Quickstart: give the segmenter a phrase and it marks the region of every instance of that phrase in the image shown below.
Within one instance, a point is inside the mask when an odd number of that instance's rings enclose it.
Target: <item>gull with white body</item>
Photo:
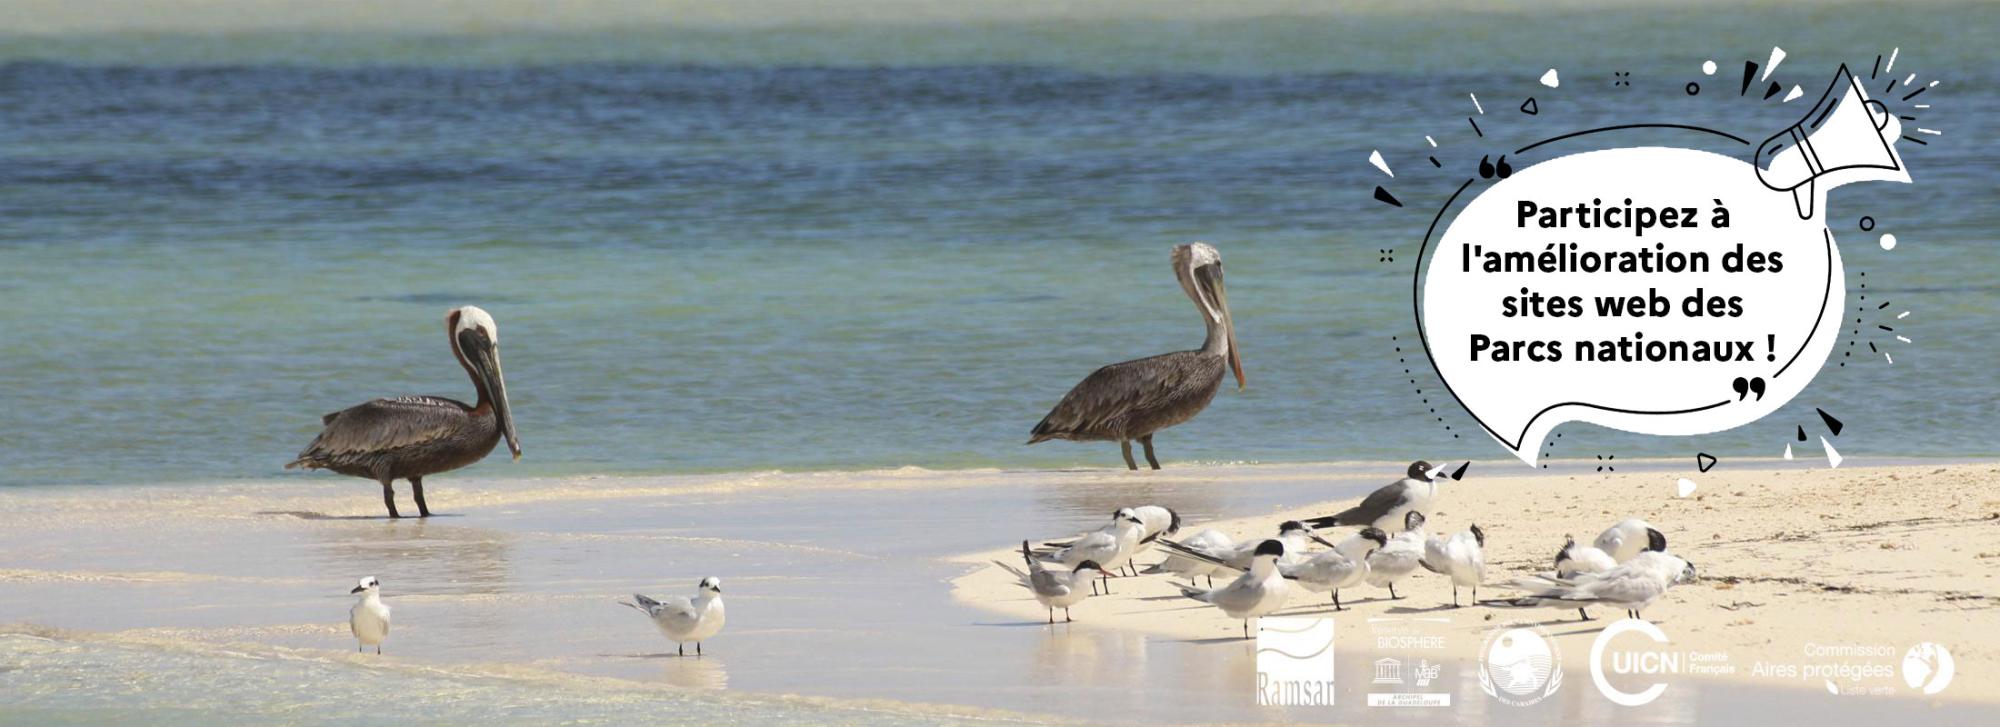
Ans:
[[[685,657],[685,643],[695,643],[698,657],[702,655],[702,642],[716,635],[724,627],[726,616],[719,579],[715,577],[708,577],[699,582],[695,597],[675,596],[665,597],[657,600],[641,594],[633,594],[634,602],[618,602],[646,614],[662,635],[677,643],[677,655]]]
[[[381,654],[381,645],[389,634],[391,622],[391,608],[381,600],[379,580],[372,575],[361,579],[351,592],[360,596],[357,602],[350,610],[350,631],[358,641],[357,652],[362,652],[366,646],[375,646],[377,655]]]
[[[1477,603],[1477,590],[1485,574],[1485,564],[1483,550],[1485,543],[1484,533],[1475,523],[1466,531],[1454,534],[1449,537],[1434,535],[1427,537],[1425,545],[1425,554],[1419,564],[1427,570],[1447,576],[1453,584],[1453,607],[1459,607],[1458,589],[1463,586],[1471,587],[1473,600]]]
[[[1390,533],[1401,532],[1405,527],[1406,513],[1413,511],[1431,511],[1440,479],[1455,478],[1457,475],[1448,475],[1442,467],[1434,467],[1425,461],[1420,460],[1409,464],[1405,477],[1372,492],[1358,504],[1336,514],[1306,519],[1306,523],[1316,528],[1347,526],[1372,526]],[[1466,468],[1462,464],[1459,474]]]
[[[1401,598],[1395,591],[1396,584],[1412,575],[1419,568],[1425,553],[1426,534],[1423,529],[1426,518],[1421,512],[1412,510],[1405,514],[1405,529],[1388,540],[1388,542],[1367,557],[1368,571],[1364,581],[1369,585],[1388,588],[1392,600]]]
[[[1114,512],[1110,523],[1052,550],[1046,550],[1036,553],[1036,557],[1044,562],[1059,563],[1073,570],[1086,560],[1108,567],[1115,567],[1128,561],[1136,551],[1145,526],[1131,508],[1121,508]],[[1104,581],[1105,592],[1109,593],[1108,572]]]
[[[1624,608],[1630,618],[1642,618],[1642,611],[1657,601],[1673,586],[1695,580],[1698,575],[1693,564],[1679,557],[1660,551],[1643,551],[1626,562],[1603,572],[1578,574],[1570,578],[1539,577],[1539,588],[1531,595],[1509,600],[1505,604],[1520,607],[1581,607],[1600,604]],[[1523,586],[1537,585],[1532,578],[1516,582]]]
[[[1237,551],[1237,546],[1226,534],[1210,529],[1205,529],[1184,540],[1175,542],[1180,546],[1200,553],[1214,555],[1209,560],[1176,553],[1170,554],[1167,558],[1142,572],[1148,574],[1171,573],[1189,578],[1191,586],[1198,577],[1208,577],[1209,587],[1213,587],[1213,575],[1224,567],[1218,564],[1217,560]]]
[[[1073,621],[1069,609],[1094,594],[1085,592],[1082,587],[1085,582],[1095,583],[1097,579],[1111,577],[1097,562],[1088,560],[1082,561],[1072,570],[1065,571],[1050,569],[1032,556],[1028,541],[1023,541],[1021,553],[1028,570],[1024,572],[1008,564],[997,561],[995,563],[1017,577],[1022,585],[1032,593],[1037,601],[1047,609],[1049,623],[1054,624],[1053,611],[1058,608],[1064,610],[1066,623]]]
[[[1188,586],[1178,586],[1183,595],[1189,598],[1216,606],[1231,618],[1243,619],[1243,638],[1249,638],[1249,620],[1267,615],[1283,607],[1291,589],[1290,582],[1279,573],[1277,563],[1285,553],[1285,546],[1277,540],[1263,540],[1256,546],[1249,568],[1232,582],[1219,588],[1204,590]]]

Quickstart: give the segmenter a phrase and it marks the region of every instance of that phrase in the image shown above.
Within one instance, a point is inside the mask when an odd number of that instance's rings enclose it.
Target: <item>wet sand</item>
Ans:
[[[387,521],[372,483],[310,475],[264,483],[7,488],[0,499],[0,721],[112,722],[142,713],[166,721],[544,721],[646,708],[664,718],[716,721],[1005,721],[1178,722],[1432,720],[1436,711],[1364,709],[1366,680],[1342,679],[1339,708],[1257,708],[1252,698],[1253,653],[1222,617],[1135,597],[1166,587],[1163,578],[1121,581],[1119,596],[1079,607],[1077,624],[1052,627],[1015,591],[982,595],[981,552],[1094,526],[1116,506],[1152,502],[1174,505],[1193,523],[1259,522],[1309,503],[1348,501],[1383,481],[1379,465],[1179,466],[1159,473],[894,471],[504,481],[440,478],[429,486],[435,519]],[[1904,589],[1994,591],[1978,552],[2000,550],[1987,531],[1956,522],[2000,507],[1988,468],[1841,470],[1834,493],[1888,478],[1927,488],[1944,476],[1988,483],[1947,487],[1963,499],[1948,519],[1842,532],[1833,527],[1905,519],[1903,512],[1825,520],[1816,546],[1831,553],[1826,568],[1861,567],[1852,593],[1758,580],[1758,569],[1731,561],[1759,548],[1767,527],[1711,539],[1709,508],[1738,509],[1722,471],[1702,480],[1706,500],[1682,502],[1648,494],[1646,516],[1692,547],[1709,578],[1655,607],[1664,628],[1703,625],[1690,639],[1740,631],[1779,642],[1797,633],[1781,623],[1789,610],[1820,602],[1876,617],[1853,638],[1903,638],[1908,628],[1951,646],[1961,673],[1941,698],[1851,697],[1732,681],[1680,684],[1637,713],[1664,720],[1751,714],[1891,719],[1913,712],[1947,724],[1990,713],[1991,671],[1991,600],[1873,592],[1899,579]],[[1535,504],[1487,526],[1495,574],[1542,561],[1554,548],[1520,519],[1561,515],[1597,526],[1608,516],[1495,475],[1504,465],[1481,464],[1437,516],[1448,527],[1506,501]],[[632,592],[686,593],[705,575],[722,577],[731,621],[700,659],[683,659],[636,614],[614,602]],[[1488,702],[1470,671],[1445,676],[1460,718],[1508,725],[1606,717],[1615,709],[1579,678],[1555,702],[1521,710]],[[378,575],[397,621],[383,657],[357,655],[344,625],[352,582]],[[1669,492],[1671,476],[1621,473],[1616,479],[1540,480],[1549,492]],[[1711,597],[1762,603],[1741,614],[1760,628],[1705,626]],[[1935,575],[1892,569],[1880,559],[1951,554]],[[1364,675],[1371,652],[1342,641],[1340,674]],[[1434,606],[1437,582],[1417,580],[1404,604]],[[1852,510],[1849,494],[1783,509]],[[1824,472],[1786,471],[1784,482],[1822,482]],[[1909,551],[1880,548],[1890,538],[1913,543]],[[1472,611],[1449,614],[1470,632]],[[1388,607],[1366,602],[1350,615]]]

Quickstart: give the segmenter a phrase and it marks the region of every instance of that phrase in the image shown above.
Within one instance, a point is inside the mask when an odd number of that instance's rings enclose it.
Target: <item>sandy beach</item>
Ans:
[[[1789,675],[1755,673],[1754,665],[1839,664],[1838,646],[1891,645],[1898,661],[1907,646],[1929,641],[1947,645],[1959,668],[1949,699],[2000,702],[2000,651],[1992,636],[2000,621],[2000,468],[1984,465],[1906,466],[1803,470],[1745,465],[1699,474],[1662,470],[1529,476],[1510,473],[1503,464],[1446,487],[1426,529],[1430,532],[1457,532],[1476,522],[1487,534],[1487,599],[1519,594],[1504,584],[1515,577],[1548,571],[1567,534],[1587,542],[1605,527],[1629,515],[1644,518],[1669,535],[1670,551],[1697,563],[1700,580],[1676,588],[1645,614],[1682,648],[1725,653],[1737,669],[1729,675],[1703,671],[1698,677],[1753,685],[1825,690],[1824,679],[1805,670]],[[1368,646],[1377,643],[1378,617],[1443,616],[1447,658],[1475,660],[1485,632],[1506,621],[1530,621],[1549,628],[1567,654],[1584,655],[1601,629],[1623,614],[1598,612],[1594,621],[1581,622],[1574,610],[1450,607],[1449,581],[1420,571],[1393,602],[1385,590],[1366,586],[1344,591],[1338,644]],[[1093,628],[1115,628],[1180,639],[1227,639],[1239,633],[1239,622],[1176,595],[1176,579],[1164,575],[1114,580],[1115,595],[1090,600],[1073,612]],[[979,569],[953,582],[961,601],[1017,618],[1040,619],[1045,614],[994,561],[1019,562],[1017,550],[998,548],[955,558]],[[1339,499],[1213,522],[1189,522],[1183,536],[1211,527],[1235,538],[1268,537],[1280,521],[1334,513],[1357,500]],[[1334,615],[1326,597],[1299,593],[1278,616]],[[1892,679],[1835,680],[1845,690],[1899,685]],[[1677,498],[1676,481],[1684,475],[1699,483],[1692,497]]]
[[[0,504],[0,722],[113,722],[139,715],[173,724],[436,720],[523,723],[650,711],[715,722],[1346,722],[1374,710],[1257,707],[1250,691],[1255,659],[1233,622],[1172,596],[1163,577],[1118,580],[1116,595],[1077,607],[1075,624],[1053,626],[987,563],[1024,537],[1051,537],[1092,527],[1119,505],[1170,503],[1194,526],[1238,532],[1358,498],[1399,466],[1366,464],[1190,465],[1157,472],[926,470],[438,481],[430,497],[438,518],[384,520],[371,485],[323,475],[264,482],[7,488]],[[1807,471],[1801,462],[1727,466],[1702,477],[1697,499],[1672,498],[1674,472],[1636,463],[1637,472],[1510,477],[1507,464],[1480,462],[1445,497],[1434,521],[1451,528],[1476,518],[1488,532],[1492,581],[1543,566],[1565,532],[1589,532],[1621,513],[1640,514],[1664,529],[1706,576],[1646,612],[1682,646],[1729,651],[1736,664],[1795,656],[1803,643],[1946,643],[1957,659],[1958,677],[1941,696],[1832,697],[1815,684],[1739,677],[1682,680],[1642,714],[1682,721],[1754,714],[1974,723],[1994,702],[1990,561],[2000,545],[1990,518],[2000,502],[1993,466],[1899,466]],[[1572,612],[1445,609],[1439,580],[1419,576],[1394,604],[1366,592],[1341,616],[1340,673],[1359,676],[1377,654],[1364,617],[1447,617],[1447,664],[1470,655],[1490,617],[1548,620],[1574,672],[1557,705],[1525,710],[1488,703],[1469,667],[1444,678],[1461,718],[1486,724],[1545,724],[1607,717],[1613,709],[1578,671],[1596,623],[1574,625]],[[708,575],[723,579],[731,620],[700,660],[671,658],[672,646],[617,601],[631,593],[680,594]],[[377,575],[399,620],[382,657],[356,654],[344,623],[355,578]],[[1386,708],[1379,719],[1418,724],[1436,712]],[[1365,703],[1366,679],[1342,681],[1342,705]],[[1319,613],[1324,605],[1301,603],[1287,613]]]

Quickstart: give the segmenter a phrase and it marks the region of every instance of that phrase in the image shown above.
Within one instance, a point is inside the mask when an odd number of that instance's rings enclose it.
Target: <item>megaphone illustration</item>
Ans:
[[[1831,188],[1853,181],[1911,181],[1893,145],[1901,135],[1899,119],[1880,101],[1871,100],[1843,63],[1830,87],[1798,123],[1764,141],[1756,153],[1755,164],[1760,181],[1771,190],[1792,192],[1801,219],[1812,219],[1818,197]]]

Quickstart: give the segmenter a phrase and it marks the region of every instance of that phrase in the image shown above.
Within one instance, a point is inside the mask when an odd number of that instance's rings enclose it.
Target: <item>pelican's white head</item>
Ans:
[[[719,578],[715,577],[706,577],[698,584],[698,593],[701,595],[714,595],[719,596],[722,592]]]
[[[508,399],[499,356],[497,326],[490,314],[476,306],[465,306],[448,311],[446,321],[454,353],[471,376],[479,390],[481,404],[491,404],[502,435],[515,460],[520,458],[521,451]]]
[[[360,579],[356,587],[351,590],[351,594],[372,594],[379,593],[380,584],[376,577],[372,576],[368,576]]]
[[[1205,294],[1195,276],[1197,270],[1213,265],[1220,265],[1221,259],[1218,251],[1208,243],[1197,242],[1175,246],[1171,255],[1175,274],[1186,294],[1198,304],[1206,316],[1215,323],[1222,323],[1223,313],[1219,306]]]
[[[1239,384],[1239,390],[1247,386],[1237,345],[1232,315],[1229,310],[1220,253],[1207,243],[1196,242],[1173,247],[1172,259],[1176,276],[1186,294],[1196,302],[1203,315],[1208,334],[1205,350],[1225,356]]]
[[[476,306],[464,306],[448,312],[447,319],[452,328],[451,332],[454,338],[464,332],[475,329],[482,330],[491,342],[498,345],[497,325],[489,313]]]

